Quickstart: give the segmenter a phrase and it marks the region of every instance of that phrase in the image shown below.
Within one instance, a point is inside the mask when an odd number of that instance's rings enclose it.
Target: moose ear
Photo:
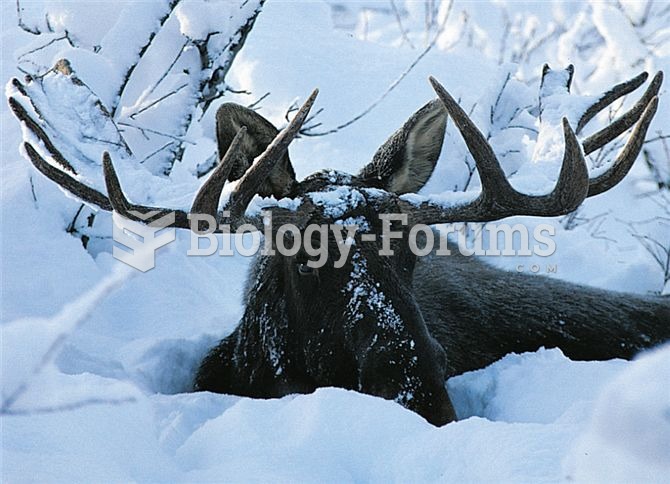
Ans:
[[[429,102],[411,116],[400,129],[393,134],[378,150],[371,161],[358,175],[366,185],[383,189],[398,194],[418,192],[429,179],[437,162],[444,140],[447,117],[447,113],[440,101],[436,99]]]
[[[262,116],[250,109],[234,103],[225,103],[220,106],[216,115],[216,126],[219,161],[226,152],[236,134],[242,126],[246,126],[247,130],[241,143],[240,153],[233,165],[228,180],[233,181],[241,178],[257,156],[261,154],[277,135],[279,132],[275,126]],[[295,174],[287,151],[270,173],[267,179],[259,189],[258,194],[262,196],[274,196],[279,199],[288,196],[296,181]]]

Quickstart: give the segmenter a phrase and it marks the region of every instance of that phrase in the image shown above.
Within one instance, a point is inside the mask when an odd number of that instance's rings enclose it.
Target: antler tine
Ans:
[[[643,145],[647,130],[656,112],[658,105],[658,96],[651,99],[629,139],[626,144],[613,163],[611,168],[601,175],[590,180],[589,184],[588,197],[596,195],[608,190],[622,180],[631,168],[639,153]]]
[[[239,153],[247,128],[243,127],[237,132],[218,166],[197,193],[189,212],[181,210],[133,204],[125,196],[109,153],[103,153],[102,162],[107,195],[86,185],[75,178],[77,172],[56,147],[42,127],[16,97],[9,97],[9,105],[13,112],[38,139],[62,170],[46,161],[30,142],[24,144],[27,156],[39,171],[60,186],[85,202],[95,205],[106,211],[115,211],[125,217],[152,226],[165,215],[174,213],[174,222],[169,225],[175,228],[191,229],[189,213],[204,213],[216,217],[222,190]],[[319,90],[314,90],[286,128],[280,132],[240,180],[226,208],[234,215],[228,220],[235,227],[245,224],[250,224],[261,230],[264,225],[261,216],[244,217],[246,207],[277,163],[283,156],[292,140],[296,137],[316,98]],[[282,220],[301,220],[308,216],[310,208],[304,203],[305,208],[298,211],[277,210],[277,217]],[[26,88],[15,78],[13,84],[22,96],[28,97]],[[221,226],[216,228],[217,232],[225,229]]]
[[[51,180],[85,202],[93,204],[104,210],[109,211],[115,210],[127,217],[134,220],[150,223],[131,213],[133,211],[140,213],[147,213],[156,212],[163,215],[170,210],[131,204],[124,196],[108,152],[103,153],[103,166],[109,197],[99,191],[84,184],[71,175],[77,173],[72,166],[55,146],[40,125],[31,117],[23,106],[11,96],[9,102],[10,107],[14,113],[40,140],[57,163],[69,172],[58,169],[43,158],[30,142],[23,143],[26,153],[37,170]],[[185,212],[176,210],[174,227],[188,228],[188,221]]]
[[[635,124],[655,96],[657,96],[663,81],[663,72],[659,71],[654,77],[648,88],[638,102],[629,111],[613,122],[608,126],[587,138],[583,143],[584,151],[587,155],[600,148],[612,140]]]
[[[648,73],[644,72],[633,78],[617,85],[601,95],[598,100],[587,109],[581,117],[577,125],[575,132],[579,134],[588,122],[601,111],[618,99],[636,89],[645,82],[648,77]]]
[[[122,189],[117,175],[112,163],[110,154],[105,151],[102,156],[103,170],[104,178],[111,204],[115,211],[128,218],[135,218],[129,213],[132,204],[128,201]]]
[[[110,156],[108,152],[104,152],[102,159],[104,176],[110,202],[113,209],[124,217],[133,220],[151,225],[152,221],[170,213],[174,213],[175,219],[171,227],[189,229],[190,227],[188,218],[186,213],[180,210],[176,210],[133,204],[129,202],[122,190],[121,186]],[[149,215],[146,217],[140,217],[139,214]]]
[[[241,141],[246,133],[247,129],[246,126],[242,126],[238,131],[218,165],[197,193],[191,208],[190,213],[197,213],[206,214],[216,218],[217,212],[222,190],[235,162],[235,157],[238,153]]]
[[[562,215],[573,211],[582,203],[587,196],[589,188],[588,168],[578,140],[567,119],[563,118],[562,122],[563,126],[565,145],[563,162],[557,183],[553,191],[547,197],[534,197],[522,195],[524,199],[532,203],[533,199],[541,200],[545,198],[546,202],[540,204],[533,213],[526,213],[526,215]]]
[[[171,226],[176,228],[191,229],[187,211],[134,204],[129,201],[123,192],[109,153],[103,153],[103,171],[108,195],[88,186],[75,178],[77,172],[56,147],[41,126],[31,116],[17,99],[9,97],[9,105],[13,112],[43,144],[53,159],[63,170],[46,161],[31,143],[27,142],[23,145],[28,156],[35,168],[48,178],[86,203],[94,205],[106,211],[116,211],[126,218],[151,225],[165,214],[174,213],[175,219]],[[223,185],[231,169],[235,152],[239,149],[239,145],[246,128],[243,127],[237,134],[217,168],[195,197],[191,212],[196,213],[206,213],[216,216],[217,207]],[[237,221],[262,227],[262,223],[252,217]],[[20,82],[15,82],[21,87]]]
[[[513,191],[496,157],[492,148],[484,136],[454,99],[438,81],[431,76],[429,80],[438,97],[460,131],[467,146],[475,161],[481,182],[483,194],[494,194],[504,196]]]
[[[550,194],[539,196],[522,194],[510,187],[510,192],[500,197],[497,192],[487,195],[483,192],[474,200],[468,203],[451,207],[444,207],[437,203],[429,201],[416,206],[408,202],[402,202],[403,211],[412,217],[412,224],[422,223],[427,224],[446,223],[463,221],[480,222],[488,222],[515,215],[546,216],[554,216],[566,214],[576,209],[586,197],[589,188],[588,171],[579,142],[565,117],[563,122],[565,149],[561,171],[555,187]]]
[[[69,174],[53,166],[44,159],[30,143],[26,142],[23,145],[32,163],[41,173],[54,182],[85,202],[94,204],[104,210],[111,211],[112,206],[108,198],[100,192],[82,183],[74,178]]]
[[[275,165],[284,154],[292,140],[296,137],[310,110],[318,94],[318,89],[315,89],[288,125],[277,136],[240,180],[236,190],[231,195],[230,213],[233,218],[241,217],[262,183],[267,177]]]
[[[26,124],[26,125],[44,145],[54,160],[65,169],[76,175],[76,171],[60,152],[53,144],[48,136],[39,124],[31,117],[23,106],[13,96],[8,99],[9,106],[17,118]],[[21,84],[17,79],[13,79],[14,86],[22,86],[18,89],[25,94],[25,90]]]

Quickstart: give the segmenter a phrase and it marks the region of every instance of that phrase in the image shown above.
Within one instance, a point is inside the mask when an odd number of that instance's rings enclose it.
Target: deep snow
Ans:
[[[641,356],[637,362],[571,362],[556,349],[509,356],[485,369],[450,379],[447,385],[461,420],[438,429],[393,402],[333,388],[274,400],[256,400],[224,395],[186,393],[195,368],[205,351],[234,328],[242,312],[241,299],[249,257],[187,257],[189,234],[178,234],[177,242],[159,251],[156,269],[139,275],[111,258],[110,216],[99,216],[88,252],[77,238],[65,232],[80,204],[37,173],[19,153],[21,129],[4,102],[0,111],[2,298],[2,479],[7,482],[214,481],[444,481],[551,482],[567,480],[621,482],[664,481],[670,473],[670,346]],[[426,77],[433,74],[469,109],[480,127],[488,132],[508,174],[519,170],[537,147],[527,113],[514,118],[516,103],[536,101],[539,73],[545,60],[556,66],[576,63],[576,92],[592,94],[638,73],[670,67],[668,42],[655,49],[643,47],[638,34],[662,40],[669,30],[662,17],[634,30],[613,3],[593,1],[571,11],[561,4],[508,2],[443,4],[435,22],[449,18],[434,47],[386,99],[354,125],[326,137],[303,137],[292,144],[291,153],[299,178],[325,166],[355,173],[407,116],[433,96]],[[268,2],[226,81],[253,94],[228,94],[225,99],[247,104],[270,92],[260,112],[281,127],[287,106],[320,86],[318,119],[327,130],[362,112],[415,60],[426,39],[421,2],[399,2],[410,41],[402,41],[387,3],[369,2],[357,4]],[[639,160],[621,186],[586,203],[579,215],[585,221],[570,231],[556,219],[558,252],[550,258],[497,258],[494,262],[504,268],[557,265],[555,277],[605,288],[641,293],[663,291],[663,277],[654,260],[631,234],[631,226],[659,240],[670,240],[666,198],[650,195],[650,170]],[[62,56],[76,56],[78,72],[104,102],[112,103],[119,72],[132,61],[120,49],[124,42],[137,43],[143,39],[120,36],[118,28],[130,22],[139,30],[163,3],[124,2],[116,9],[79,2],[26,2],[26,22],[40,22],[47,7],[55,29],[68,28],[84,46],[101,45],[102,56],[57,44],[38,59],[48,65]],[[121,166],[120,177],[134,199],[153,196],[178,206],[200,185],[193,173],[215,150],[213,109],[186,134],[191,146],[169,179],[153,176],[160,163],[141,168]],[[463,190],[467,174],[464,145],[450,124],[441,161],[423,194]],[[41,43],[16,27],[15,3],[2,3],[2,81],[18,75],[16,58]],[[201,1],[182,6],[165,39],[184,31],[197,37],[226,15],[199,19]],[[541,32],[561,31],[526,56],[513,56],[532,27]],[[152,95],[141,82],[129,92],[123,108],[131,111],[149,103]],[[171,129],[169,115],[187,102],[180,98],[152,117],[162,129]],[[670,115],[665,94],[649,136],[669,126]],[[503,49],[504,7],[514,26]],[[633,19],[645,14],[634,2],[622,2]],[[169,40],[162,40],[159,60],[169,62]],[[153,148],[138,138],[130,138],[142,154]],[[178,85],[182,76],[166,79],[166,90]],[[145,66],[146,85],[153,86],[155,75]],[[547,220],[514,218],[532,226]]]

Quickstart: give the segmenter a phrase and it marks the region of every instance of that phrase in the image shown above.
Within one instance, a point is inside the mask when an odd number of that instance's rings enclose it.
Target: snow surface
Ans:
[[[176,242],[158,251],[156,269],[130,277],[111,256],[111,216],[98,214],[87,251],[67,230],[81,205],[32,169],[18,150],[23,131],[3,102],[0,114],[1,319],[2,325],[2,481],[10,482],[374,481],[619,482],[666,481],[670,471],[670,345],[641,356],[637,361],[572,362],[555,349],[508,356],[489,367],[446,382],[460,420],[438,429],[394,402],[334,388],[267,401],[204,393],[187,393],[197,364],[210,346],[233,330],[242,313],[241,300],[249,257],[185,257],[191,237],[179,232]],[[558,169],[551,163],[528,164],[537,145],[536,106],[540,72],[545,61],[558,68],[575,63],[574,92],[593,95],[644,70],[670,69],[670,28],[662,15],[640,24],[645,12],[634,2],[589,2],[582,3],[444,2],[428,16],[422,2],[395,2],[406,36],[401,36],[390,2],[268,2],[226,80],[233,87],[253,94],[227,94],[224,100],[249,104],[268,92],[258,111],[281,127],[287,107],[319,86],[317,130],[334,128],[358,114],[376,100],[434,37],[435,46],[379,105],[354,125],[324,137],[301,137],[290,152],[299,178],[323,167],[356,173],[384,140],[433,95],[426,78],[434,74],[463,105],[491,141],[514,185],[538,189],[538,175],[550,181]],[[45,30],[45,17],[55,32],[39,38],[16,28],[15,2],[2,2],[2,82],[21,75],[16,66],[42,73],[57,59],[67,57],[83,81],[107,107],[119,101],[123,120],[181,84],[197,57],[187,51],[171,74],[158,86],[159,67],[173,60],[181,31],[198,39],[232,14],[216,2],[186,1],[157,36],[157,46],[122,99],[116,99],[118,83],[168,2],[120,2],[114,6],[80,1],[24,1],[24,23]],[[639,161],[619,187],[586,203],[569,231],[566,219],[555,219],[557,252],[552,257],[496,258],[491,262],[503,268],[557,265],[555,277],[604,288],[641,293],[664,291],[663,273],[631,231],[661,240],[670,240],[666,199],[654,193],[649,168]],[[192,173],[214,153],[214,107],[186,133],[187,152],[170,177],[156,176],[159,161],[133,166],[125,159],[118,166],[123,185],[133,200],[185,207],[201,182]],[[441,160],[423,193],[447,202],[467,200],[468,160],[461,137],[449,122]],[[191,94],[185,93],[144,114],[155,129],[170,132]],[[164,142],[126,129],[123,134],[140,159]],[[663,95],[650,135],[670,125],[667,95]],[[104,187],[92,145],[86,175],[95,186]],[[61,40],[34,54],[25,54],[67,31],[79,50]],[[516,216],[508,222],[535,226],[547,220]],[[68,141],[82,138],[72,125],[61,133]],[[663,156],[662,142],[646,144],[651,153]],[[592,123],[601,127],[608,113]],[[478,189],[476,174],[469,188]]]

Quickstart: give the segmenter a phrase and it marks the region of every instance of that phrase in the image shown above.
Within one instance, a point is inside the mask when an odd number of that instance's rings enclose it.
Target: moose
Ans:
[[[107,195],[78,180],[62,154],[20,100],[30,99],[19,80],[12,81],[21,95],[9,99],[13,112],[42,143],[47,157],[26,141],[25,152],[38,171],[86,203],[147,224],[173,212],[174,227],[199,231],[190,224],[193,215],[208,215],[234,229],[245,223],[263,231],[263,218],[248,207],[255,196],[267,201],[275,226],[289,222],[303,231],[310,224],[333,224],[352,219],[366,222],[351,242],[349,256],[342,267],[336,267],[331,256],[342,242],[330,234],[325,242],[331,250],[324,266],[315,268],[303,248],[293,255],[258,255],[248,278],[244,313],[238,326],[205,356],[194,378],[194,390],[264,398],[311,392],[319,387],[336,386],[394,400],[438,427],[456,418],[445,384],[446,378],[484,367],[511,352],[533,351],[542,346],[559,348],[570,358],[584,360],[631,358],[640,350],[670,339],[670,302],[667,297],[623,294],[590,288],[540,276],[506,272],[488,265],[485,261],[461,255],[417,257],[409,247],[408,236],[412,226],[467,222],[490,222],[516,215],[548,217],[573,213],[585,199],[607,191],[622,180],[635,161],[657,107],[662,76],[659,71],[639,101],[625,114],[583,141],[578,136],[586,124],[602,110],[647,81],[646,73],[614,87],[583,108],[574,129],[565,117],[557,128],[564,146],[562,164],[554,189],[546,195],[527,195],[513,189],[485,136],[437,79],[429,78],[437,97],[420,108],[379,149],[369,164],[356,175],[324,170],[297,181],[288,153],[288,145],[298,134],[316,97],[316,90],[281,132],[255,111],[236,104],[222,104],[216,115],[219,162],[199,190],[189,211],[130,203],[123,191],[109,153],[103,153],[103,170]],[[439,158],[448,117],[459,130],[475,162],[482,186],[469,200],[451,203],[429,198],[412,198],[428,181]],[[607,171],[590,179],[585,157],[632,128],[630,137]],[[545,67],[542,77],[545,110],[554,94],[569,95],[573,69],[555,70]],[[403,214],[408,224],[396,228],[401,235],[389,241],[393,254],[380,254],[382,225],[378,214]],[[337,211],[324,204],[322,195],[337,192],[344,195]],[[271,197],[298,201],[290,208],[270,203]],[[228,197],[221,197],[225,183],[236,183]]]

